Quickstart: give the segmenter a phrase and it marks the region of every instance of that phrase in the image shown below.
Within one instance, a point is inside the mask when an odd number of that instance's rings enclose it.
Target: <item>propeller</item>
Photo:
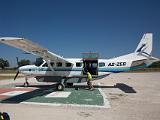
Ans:
[[[18,70],[14,78],[15,81],[19,73],[19,70]]]
[[[17,56],[16,58],[17,66],[16,70],[17,68],[17,73],[16,74],[14,78],[15,81],[19,73],[19,69],[18,69],[20,66],[19,65],[19,61]]]
[[[19,68],[19,60],[17,56],[16,59],[17,65]]]

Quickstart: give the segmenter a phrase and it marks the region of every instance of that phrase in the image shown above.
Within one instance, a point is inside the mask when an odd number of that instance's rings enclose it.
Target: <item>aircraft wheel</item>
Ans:
[[[28,87],[29,85],[28,81],[27,83],[26,81],[24,84],[24,87]]]
[[[58,84],[57,85],[57,90],[59,91],[63,91],[65,86],[63,85],[65,84],[60,83]]]

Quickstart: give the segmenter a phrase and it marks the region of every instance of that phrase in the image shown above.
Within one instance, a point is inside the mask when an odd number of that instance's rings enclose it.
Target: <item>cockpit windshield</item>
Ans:
[[[44,64],[45,60],[44,62],[43,58],[36,58],[35,65],[39,67],[40,66],[43,64]]]

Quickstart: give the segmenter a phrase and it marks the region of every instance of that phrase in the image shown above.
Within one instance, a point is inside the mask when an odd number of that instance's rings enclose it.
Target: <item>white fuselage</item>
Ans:
[[[83,76],[83,63],[82,59],[78,58],[74,58],[70,59],[66,59],[72,63],[72,66],[67,66],[66,63],[61,63],[63,64],[59,65],[56,63],[52,62],[51,68],[50,66],[49,68],[45,61],[41,66],[29,65],[20,67],[19,70],[20,72],[27,76],[53,76],[70,77],[79,77]],[[98,67],[97,65],[98,76],[103,76],[108,75],[112,73],[115,73],[127,71],[134,69],[137,69],[143,67],[148,66],[146,63],[146,58],[141,56],[142,57],[134,57],[134,55],[133,54],[129,54],[124,56],[111,59],[98,59]],[[135,60],[136,64],[133,63]]]

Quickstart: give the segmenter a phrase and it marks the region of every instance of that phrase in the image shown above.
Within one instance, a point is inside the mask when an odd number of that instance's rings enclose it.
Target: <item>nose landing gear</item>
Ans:
[[[29,85],[28,79],[29,78],[25,77],[24,87],[28,87]]]

